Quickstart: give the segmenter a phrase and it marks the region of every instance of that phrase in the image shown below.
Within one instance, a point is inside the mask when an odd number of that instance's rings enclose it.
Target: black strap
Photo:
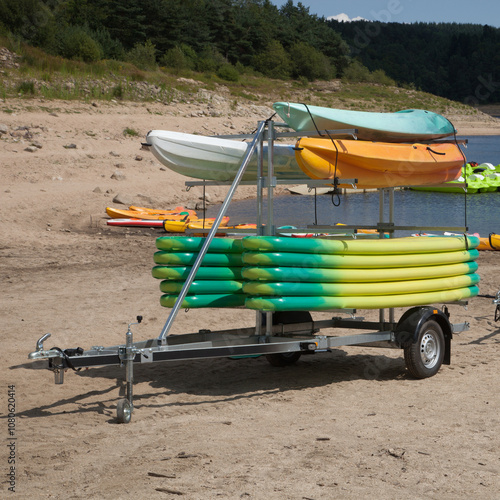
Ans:
[[[434,154],[439,155],[446,155],[446,153],[442,152],[438,152],[434,150],[428,146],[426,149]]]
[[[78,368],[75,368],[71,361],[70,356],[81,356],[84,352],[83,348],[79,347],[74,349],[67,349],[63,350],[57,347],[52,347],[51,350],[55,350],[61,353],[61,357],[65,360],[65,364],[59,365],[54,365],[52,357],[49,361],[49,367],[59,369],[64,369],[66,366],[70,368],[75,371],[80,371],[82,367]]]
[[[327,130],[325,130],[326,134],[329,138],[334,146],[336,151],[334,170],[334,189],[331,198],[333,206],[337,207],[341,205],[340,191],[338,187],[339,182],[339,178],[337,176],[337,170],[339,151],[337,145],[335,141]],[[303,103],[300,104],[304,105],[317,132],[320,137],[325,136],[320,131],[316,124],[307,104]],[[336,201],[334,200],[336,196]]]
[[[497,250],[499,250],[499,248],[495,247],[492,241],[492,236],[496,234],[497,233],[490,233],[489,236],[489,243],[492,249]]]

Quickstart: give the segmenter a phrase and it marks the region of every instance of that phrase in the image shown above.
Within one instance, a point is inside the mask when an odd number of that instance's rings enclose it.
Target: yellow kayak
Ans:
[[[139,219],[152,220],[180,220],[197,218],[196,212],[192,210],[187,210],[180,212],[174,211],[162,213],[153,213],[146,211],[130,210],[118,209],[111,207],[106,207],[106,212],[109,217],[114,218]]]
[[[478,247],[476,248],[479,250],[500,250],[500,234],[491,233],[488,237],[481,237],[479,238],[480,242]]]
[[[166,232],[180,233],[184,232],[188,229],[202,229],[211,228],[214,222],[215,222],[215,218],[209,218],[201,219],[195,218],[197,219],[183,220],[165,220],[163,226]],[[221,222],[220,227],[225,227],[229,221],[229,217],[225,216]]]

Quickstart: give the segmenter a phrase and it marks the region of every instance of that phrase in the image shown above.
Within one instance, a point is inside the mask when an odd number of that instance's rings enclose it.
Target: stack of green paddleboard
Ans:
[[[182,304],[183,308],[208,307],[232,307],[243,306],[246,297],[243,293],[242,266],[242,240],[238,240],[226,238],[214,238],[209,248]],[[184,237],[161,237],[156,239],[156,245],[159,251],[154,254],[154,260],[157,265],[152,270],[152,276],[161,280],[160,289],[163,294],[160,300],[162,306],[169,307],[173,306],[188,276],[206,238],[198,237]]]
[[[256,236],[242,239],[214,238],[181,306],[186,308],[207,307],[242,307],[266,311],[349,309],[369,309],[412,306],[461,300],[478,295],[479,276],[476,272],[479,239],[472,236],[362,240],[333,240],[317,238],[297,238]],[[190,272],[205,238],[181,237],[158,237],[156,244],[159,251],[154,254],[155,264],[152,273],[155,278],[161,279],[160,288],[163,294],[159,302],[166,307],[173,306]]]
[[[447,182],[440,186],[432,186],[410,187],[410,189],[420,191],[446,192],[453,193],[464,193],[463,183],[467,181],[467,193],[475,193],[494,192],[500,189],[500,168],[494,166],[490,163],[483,163],[479,165],[467,163],[462,169],[462,174],[460,178],[454,181]]]
[[[243,240],[244,251],[243,260],[246,266],[243,270],[243,276],[246,280],[243,290],[249,297],[244,305],[248,308],[266,311],[304,310],[309,311],[348,308],[363,309],[412,306],[466,299],[478,294],[479,275],[475,274],[479,239],[474,237],[399,238],[395,239],[358,240],[299,239],[272,237],[248,237]]]

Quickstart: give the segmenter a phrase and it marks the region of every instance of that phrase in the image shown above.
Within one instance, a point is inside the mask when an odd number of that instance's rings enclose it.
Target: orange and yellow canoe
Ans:
[[[140,219],[151,220],[187,220],[197,218],[196,212],[192,210],[183,209],[180,212],[175,210],[169,211],[163,211],[163,213],[140,210],[130,210],[118,209],[111,207],[106,207],[106,212],[110,218]],[[181,206],[176,208],[182,208]]]
[[[479,238],[480,242],[478,247],[476,248],[479,250],[500,250],[500,234],[491,233],[488,237],[481,237]]]
[[[435,185],[457,179],[460,175],[465,158],[458,146],[453,143],[415,144],[374,142],[357,140],[332,140],[324,138],[300,138],[296,146],[296,159],[301,169],[312,179],[332,179],[336,176],[342,179],[358,179],[357,186],[361,188],[377,188],[416,185]]]

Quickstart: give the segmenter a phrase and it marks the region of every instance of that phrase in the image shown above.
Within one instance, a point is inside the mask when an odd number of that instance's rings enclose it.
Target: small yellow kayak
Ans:
[[[166,232],[180,233],[184,232],[188,229],[202,229],[211,228],[216,218],[194,219],[195,218],[187,220],[165,220],[163,226]],[[229,221],[229,217],[225,216],[221,222],[220,227],[225,227]]]
[[[106,212],[109,217],[114,218],[138,219],[153,220],[168,220],[166,219],[177,220],[192,219],[197,217],[196,212],[192,210],[186,210],[181,212],[173,211],[162,213],[152,213],[147,211],[131,210],[118,209],[111,207],[106,207]]]
[[[491,233],[488,237],[481,237],[479,238],[480,242],[479,246],[476,248],[479,250],[500,250],[500,234]]]

